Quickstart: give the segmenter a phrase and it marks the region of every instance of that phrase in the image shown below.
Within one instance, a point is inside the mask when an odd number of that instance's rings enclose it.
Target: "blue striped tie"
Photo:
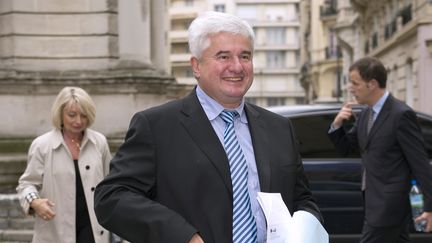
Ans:
[[[220,116],[227,124],[224,134],[224,146],[229,160],[232,183],[233,191],[233,243],[252,243],[257,242],[257,231],[255,219],[252,213],[249,195],[247,185],[248,170],[246,160],[238,141],[235,133],[233,120],[238,113],[234,111],[222,111]]]

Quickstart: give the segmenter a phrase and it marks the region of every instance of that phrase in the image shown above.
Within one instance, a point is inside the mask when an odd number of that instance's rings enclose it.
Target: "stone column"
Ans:
[[[170,28],[170,22],[168,16],[169,16],[168,7],[163,0],[156,1],[151,1],[151,22],[152,20],[151,29],[152,34],[151,39],[151,57],[153,65],[159,70],[163,71],[166,73],[171,73],[169,56],[170,54],[170,46],[168,38],[168,32]]]
[[[127,0],[127,1],[118,1],[118,15],[119,37],[119,57],[121,66],[140,66],[144,65],[149,66],[151,65],[151,21],[150,2],[147,0]]]

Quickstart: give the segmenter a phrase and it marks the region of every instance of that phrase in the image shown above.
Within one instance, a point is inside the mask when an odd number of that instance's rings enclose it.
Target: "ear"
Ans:
[[[369,89],[373,89],[374,88],[376,84],[376,80],[374,79],[372,79],[366,83],[366,87]]]
[[[190,62],[195,78],[199,79],[200,75],[200,68],[199,64],[200,64],[198,59],[195,57],[191,57]]]
[[[372,88],[376,88],[379,87],[378,81],[376,79],[372,79],[370,82],[370,83],[372,86]]]

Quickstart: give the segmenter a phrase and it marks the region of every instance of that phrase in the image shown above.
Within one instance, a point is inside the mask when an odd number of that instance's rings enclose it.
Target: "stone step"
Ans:
[[[33,230],[13,230],[7,229],[9,230],[0,230],[0,242],[5,243],[30,243],[32,239],[33,234]]]
[[[9,219],[9,226],[8,224],[9,229],[14,230],[33,230],[34,226],[34,221],[35,221],[33,217],[29,216],[30,217]]]
[[[17,194],[0,194],[0,230],[32,230],[34,225],[34,218],[30,216],[26,216],[21,208]]]
[[[16,153],[27,153],[29,147],[31,143],[31,141],[35,138],[1,138],[0,141],[0,154],[7,153],[5,154]]]
[[[16,193],[15,189],[17,185],[19,178],[24,171],[27,163],[27,154],[25,153],[7,154],[0,154],[0,193]]]

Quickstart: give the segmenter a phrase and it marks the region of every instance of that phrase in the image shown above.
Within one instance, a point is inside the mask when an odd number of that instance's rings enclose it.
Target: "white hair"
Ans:
[[[189,42],[189,48],[192,55],[193,56],[199,59],[202,55],[202,53],[210,44],[209,37],[214,34],[221,33],[221,32],[228,33],[237,34],[248,38],[251,44],[252,48],[254,47],[254,33],[252,28],[247,22],[236,16],[230,14],[218,12],[210,11],[206,11],[199,15],[190,25],[188,30]]]

